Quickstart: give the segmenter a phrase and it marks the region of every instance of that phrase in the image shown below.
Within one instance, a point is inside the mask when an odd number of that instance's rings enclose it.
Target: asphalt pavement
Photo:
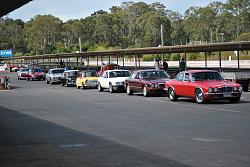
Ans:
[[[236,104],[232,104],[227,101],[218,101],[200,105],[191,100],[183,98],[173,103],[166,96],[152,97],[144,97],[140,94],[129,96],[124,93],[116,93],[112,94],[107,91],[100,92],[96,89],[79,90],[74,87],[67,88],[60,85],[48,85],[43,81],[29,81],[16,79],[15,73],[10,73],[11,82],[13,89],[0,91],[0,167],[31,166],[73,166],[100,167],[104,166],[111,167],[123,166],[130,167],[134,166],[153,167],[219,167],[223,166],[230,167],[249,167],[250,159],[250,92],[243,93],[241,101]]]

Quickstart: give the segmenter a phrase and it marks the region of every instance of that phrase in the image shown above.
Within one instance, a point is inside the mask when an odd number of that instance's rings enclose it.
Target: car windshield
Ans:
[[[65,76],[70,77],[74,77],[78,76],[78,72],[77,71],[73,71],[71,72],[67,72],[66,71]]]
[[[143,71],[142,70],[141,75],[143,79],[152,78],[170,78],[170,76],[164,71]]]
[[[193,73],[192,76],[192,80],[195,81],[210,80],[223,80],[223,79],[219,73],[217,72],[196,72],[198,73]]]
[[[89,72],[85,72],[85,76],[88,77],[96,77],[97,75],[98,74],[94,71],[87,71]]]
[[[43,70],[41,69],[32,69],[32,72],[43,72]]]
[[[52,74],[63,73],[65,71],[62,69],[58,69],[56,70],[52,70],[51,72]]]
[[[109,77],[111,78],[120,77],[128,77],[132,74],[128,71],[113,71],[109,73]]]
[[[25,69],[23,68],[19,70],[22,72],[24,72],[29,70],[30,69]]]

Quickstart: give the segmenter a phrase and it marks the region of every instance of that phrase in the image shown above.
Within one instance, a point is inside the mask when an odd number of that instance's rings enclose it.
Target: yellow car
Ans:
[[[87,71],[83,71],[81,72],[79,77],[77,77],[76,81],[76,85],[78,89],[82,88],[83,89],[87,88],[85,87],[92,88],[97,88],[97,82],[98,78],[97,76],[97,72],[93,70],[85,70]]]

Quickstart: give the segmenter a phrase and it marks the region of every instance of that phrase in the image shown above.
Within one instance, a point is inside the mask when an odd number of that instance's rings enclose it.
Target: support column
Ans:
[[[77,71],[79,67],[79,65],[78,56],[77,58]]]
[[[241,51],[237,50],[237,57],[238,65],[238,69],[240,69],[240,52]]]
[[[125,56],[123,54],[122,59],[123,63],[123,67],[124,67],[125,61]]]
[[[221,58],[221,51],[219,51],[219,69],[220,73],[222,70],[221,67],[222,69]]]
[[[207,70],[207,52],[205,52],[205,67]]]

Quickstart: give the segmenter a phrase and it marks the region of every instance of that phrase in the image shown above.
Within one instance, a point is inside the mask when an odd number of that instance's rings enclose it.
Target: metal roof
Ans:
[[[179,45],[173,46],[155,47],[141,48],[123,49],[108,51],[94,51],[78,53],[70,53],[54,54],[50,54],[31,56],[27,56],[13,57],[9,59],[40,59],[59,58],[80,57],[86,57],[88,56],[93,57],[100,56],[98,57],[105,56],[114,56],[129,55],[150,54],[174,53],[178,53],[199,52],[205,52],[226,51],[235,51],[250,50],[250,41],[246,41],[244,42],[239,42],[217,43],[206,44],[190,45]],[[8,61],[8,58],[4,59]]]
[[[31,1],[33,0],[1,0],[0,3],[1,8],[0,13],[0,17],[1,17],[9,13],[22,6]]]

